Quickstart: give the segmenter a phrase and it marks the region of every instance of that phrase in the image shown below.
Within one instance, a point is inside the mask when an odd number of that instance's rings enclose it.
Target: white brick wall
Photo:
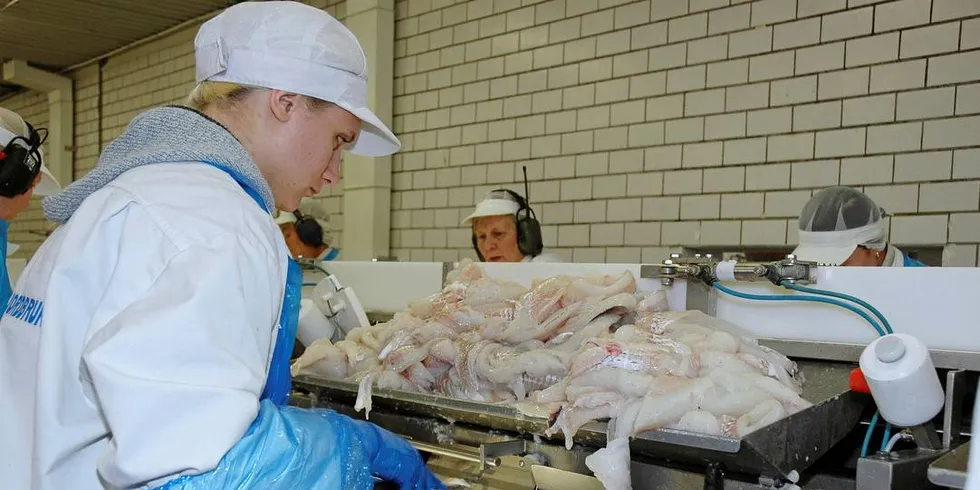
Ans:
[[[521,166],[527,166],[533,204],[543,223],[547,247],[570,261],[657,261],[676,247],[792,246],[796,239],[793,216],[816,189],[837,184],[860,186],[891,213],[891,240],[900,246],[947,246],[945,259],[949,265],[976,265],[980,236],[975,229],[980,204],[980,3],[960,0],[552,0],[546,1],[396,0],[394,130],[402,137],[404,151],[392,160],[392,252],[403,260],[451,260],[472,255],[468,231],[458,223],[486,191],[503,186],[523,191]],[[193,85],[192,27],[109,60],[104,72],[103,141],[108,143],[144,108],[181,100]],[[88,66],[72,74],[76,80],[76,177],[93,167],[97,158],[97,66]],[[21,256],[32,253],[42,236],[30,232],[46,227],[36,203],[12,225],[11,241],[25,245]],[[338,243],[342,229],[342,190],[334,189],[308,204],[330,218]],[[44,124],[47,112],[44,96],[23,93],[0,103]],[[312,1],[343,19],[347,7],[341,0]]]
[[[573,260],[660,260],[655,254],[677,246],[791,246],[796,240],[793,217],[817,188],[841,184],[862,187],[892,213],[891,238],[897,245],[947,245],[947,263],[976,266],[980,235],[975,230],[980,207],[980,13],[974,2],[951,0],[832,1],[828,0],[700,0],[590,1],[505,2],[401,0],[397,3],[395,128],[406,140],[405,152],[395,158],[395,217],[414,203],[414,190],[452,189],[448,207],[462,215],[493,185],[521,188],[519,166],[528,164],[532,199],[546,227],[558,225],[551,248]],[[431,148],[419,146],[420,137],[447,128],[438,124],[449,113],[448,123],[462,128],[463,138],[448,141],[450,168],[461,167],[460,175],[399,177],[433,168]],[[447,217],[432,224],[406,217],[397,226],[426,233],[444,226],[459,231]],[[427,256],[424,239],[396,247],[399,257]],[[460,256],[473,256],[462,238],[446,245]],[[510,152],[485,143],[502,140]],[[450,99],[447,89],[470,95]],[[434,32],[446,32],[440,44],[433,41]],[[503,58],[503,71],[490,61]],[[420,29],[424,18],[431,32]]]

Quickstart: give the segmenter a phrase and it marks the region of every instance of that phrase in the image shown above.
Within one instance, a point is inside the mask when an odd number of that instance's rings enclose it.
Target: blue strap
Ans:
[[[321,260],[326,261],[332,261],[336,259],[336,258],[339,254],[339,250],[335,248],[331,248],[327,255]]]
[[[291,381],[290,362],[297,333],[299,313],[302,293],[303,274],[298,264],[293,259],[289,259],[284,297],[275,347],[266,383],[261,399],[268,399],[276,405],[281,406],[288,404],[288,397],[291,390]]]
[[[297,332],[302,288],[302,272],[298,264],[290,257],[288,265],[283,304],[279,320],[276,343],[265,386],[260,400],[268,399],[277,406],[287,405],[291,387],[290,362]],[[219,165],[211,163],[211,165],[229,174],[256,203],[261,209],[266,210],[265,204],[260,194],[232,169]]]
[[[9,224],[6,220],[0,219],[0,252],[4,261],[0,274],[0,315],[5,311],[13,295],[12,287],[7,269],[6,256],[8,248],[8,232]]]

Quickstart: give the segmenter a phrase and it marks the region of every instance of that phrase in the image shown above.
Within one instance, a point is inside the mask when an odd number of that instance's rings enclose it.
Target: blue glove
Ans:
[[[402,438],[388,431],[370,423],[341,416],[337,417],[343,417],[346,423],[351,424],[351,431],[356,433],[358,441],[362,444],[366,453],[373,456],[370,464],[371,474],[387,481],[397,483],[402,490],[441,490],[446,488],[425,466],[417,450]]]
[[[373,488],[375,476],[398,484],[402,490],[442,490],[446,487],[426,468],[419,454],[407,441],[375,425],[322,409],[306,410],[293,407],[279,407],[268,401],[261,401],[258,416],[241,440],[227,452],[215,469],[202,474],[179,477],[162,486],[160,490],[190,490],[307,489],[312,490]]]

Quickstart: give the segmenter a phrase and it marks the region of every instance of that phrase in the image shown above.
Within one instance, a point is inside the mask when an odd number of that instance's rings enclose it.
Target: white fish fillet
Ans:
[[[639,293],[635,277],[628,270],[619,276],[555,277],[534,281],[531,289],[487,276],[479,265],[464,260],[448,277],[448,284],[440,293],[413,303],[389,322],[353,329],[342,342],[316,342],[292,365],[292,374],[307,373],[359,383],[355,409],[370,412],[372,387],[432,393],[482,402],[511,405],[528,417],[554,417],[546,435],[562,434],[569,448],[578,429],[590,421],[608,419],[608,445],[587,458],[586,463],[608,490],[627,490],[631,488],[629,439],[638,433],[664,427],[707,434],[742,437],[811,405],[801,397],[803,379],[793,361],[757,342],[738,327],[696,311],[668,311],[667,292]]]

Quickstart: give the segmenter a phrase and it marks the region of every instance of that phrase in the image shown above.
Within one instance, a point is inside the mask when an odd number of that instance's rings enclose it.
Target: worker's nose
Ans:
[[[339,175],[342,162],[341,151],[336,151],[333,156],[330,163],[322,175],[323,182],[327,185],[333,185],[339,182]]]

